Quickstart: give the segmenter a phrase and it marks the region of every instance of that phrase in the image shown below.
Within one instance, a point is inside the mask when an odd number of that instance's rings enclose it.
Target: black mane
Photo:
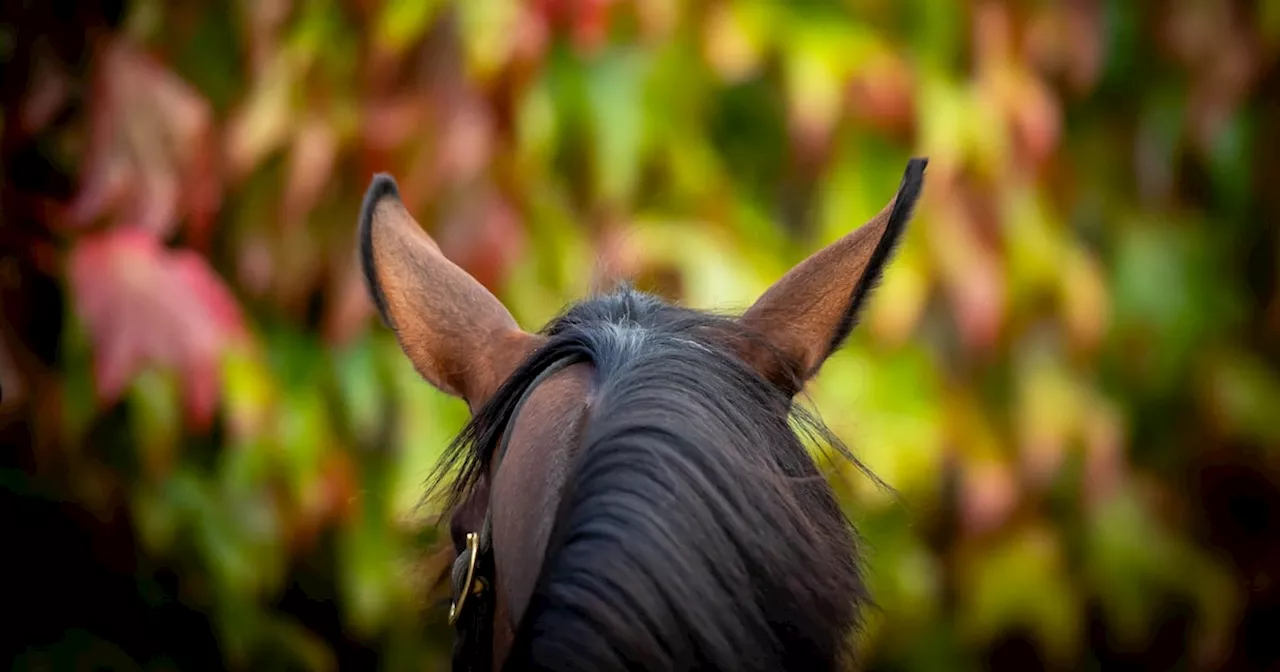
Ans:
[[[495,445],[517,400],[541,370],[566,355],[582,355],[594,368],[594,399],[576,462],[571,467],[539,579],[510,654],[508,669],[601,670],[611,669],[827,670],[839,667],[866,597],[855,553],[855,534],[795,430],[821,440],[853,459],[819,421],[792,405],[789,395],[757,374],[727,347],[731,339],[750,338],[735,321],[679,308],[626,288],[579,304],[548,325],[549,342],[532,356],[473,418],[446,453],[432,486],[459,467],[446,504],[459,503],[487,469]]]

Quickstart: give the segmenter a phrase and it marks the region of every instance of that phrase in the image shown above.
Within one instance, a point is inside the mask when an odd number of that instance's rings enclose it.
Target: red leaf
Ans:
[[[1022,145],[1033,164],[1039,164],[1047,160],[1058,145],[1062,130],[1061,114],[1053,92],[1039,80],[1026,72],[1017,93],[1008,103],[1009,112],[1013,117],[1012,122],[1019,135]]]
[[[198,428],[205,428],[213,416],[219,388],[219,356],[225,347],[245,333],[238,302],[202,257],[192,252],[166,249],[154,236],[133,228],[113,230],[80,239],[70,256],[69,273],[78,312],[87,329],[94,351],[94,373],[99,398],[106,404],[114,403],[139,371],[151,365],[171,368],[182,378],[189,421]]]
[[[982,535],[998,528],[1009,519],[1018,502],[1020,487],[1010,469],[1002,463],[988,462],[975,462],[964,466],[962,474],[961,515],[963,524],[969,534]]]
[[[593,53],[601,47],[606,39],[611,7],[615,3],[611,0],[540,0],[534,3],[534,10],[543,16],[547,22],[561,30],[569,32],[574,45],[579,52],[585,55]]]
[[[513,52],[513,61],[529,63],[535,62],[546,53],[551,35],[551,29],[545,16],[539,12],[537,8],[531,5],[527,5],[522,10],[523,16],[516,26],[513,39],[515,46]]]
[[[494,150],[493,125],[489,110],[476,99],[465,97],[456,102],[440,140],[440,145],[436,169],[439,179],[456,184],[464,183],[478,175],[489,161]]]
[[[578,6],[578,11],[573,22],[573,39],[580,52],[586,54],[592,54],[602,48],[607,37],[608,26],[610,18],[610,7],[613,3],[608,0],[582,0]]]
[[[996,254],[982,239],[978,229],[981,224],[972,207],[961,201],[965,194],[943,180],[935,183],[939,202],[935,221],[928,231],[943,290],[951,300],[953,315],[964,345],[972,352],[989,352],[996,344],[1007,310],[1007,278]]]
[[[898,131],[906,129],[913,121],[915,105],[912,96],[914,74],[904,62],[894,57],[884,56],[876,59],[866,67],[863,73],[849,84],[851,104],[849,109],[855,117],[886,131]]]
[[[429,99],[423,94],[418,94],[381,100],[366,104],[362,120],[362,140],[366,145],[378,150],[390,150],[400,145],[420,133],[431,112]]]
[[[204,98],[161,64],[122,40],[110,43],[97,57],[92,91],[89,144],[83,162],[81,190],[66,212],[71,225],[83,225],[111,213],[120,225],[142,228],[163,237],[173,231],[177,222],[186,217],[193,235],[200,239],[205,234],[220,201],[220,186],[213,161],[212,110]]]

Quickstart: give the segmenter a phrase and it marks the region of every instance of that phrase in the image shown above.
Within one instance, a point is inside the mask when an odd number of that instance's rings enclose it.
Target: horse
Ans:
[[[794,399],[847,338],[903,235],[922,188],[927,158],[910,158],[894,198],[871,220],[792,267],[739,316],[688,309],[625,285],[576,302],[537,332],[524,331],[496,296],[448,258],[403,205],[394,177],[375,173],[362,202],[357,232],[361,263],[371,301],[424,381],[468,404],[470,419],[445,452],[426,489],[441,490],[455,556],[450,573],[453,670],[724,670],[839,670],[856,661],[852,640],[869,597],[864,583],[856,532],[802,439],[822,439],[853,459],[814,413],[803,411]]]

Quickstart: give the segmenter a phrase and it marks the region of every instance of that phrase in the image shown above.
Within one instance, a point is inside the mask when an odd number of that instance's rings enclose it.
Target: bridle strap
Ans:
[[[573,353],[555,360],[540,372],[526,388],[513,408],[510,416],[507,421],[501,438],[497,448],[492,457],[491,461],[495,468],[499,468],[512,439],[515,422],[524,405],[539,385],[549,378],[567,367],[585,360],[584,355]],[[491,546],[491,508],[487,508],[479,540],[481,548],[487,551]],[[492,497],[492,487],[489,495]]]
[[[456,631],[453,659],[453,667],[456,672],[473,669],[466,659],[470,658],[476,663],[475,669],[488,670],[492,644],[493,612],[492,577],[494,573],[494,562],[492,550],[492,506],[489,502],[480,532],[467,533],[466,546],[455,560],[451,576],[453,600],[450,608],[449,621]],[[581,353],[571,353],[555,360],[542,370],[523,391],[507,419],[491,461],[495,467],[500,466],[511,441],[515,421],[527,400],[542,382],[569,366],[587,360]],[[463,656],[470,650],[472,656]]]

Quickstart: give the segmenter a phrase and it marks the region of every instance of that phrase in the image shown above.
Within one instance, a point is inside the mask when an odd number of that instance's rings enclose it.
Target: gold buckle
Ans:
[[[448,620],[449,625],[454,625],[465,603],[467,595],[472,592],[472,586],[476,561],[478,553],[478,535],[473,532],[466,535],[466,545],[470,555],[467,573],[462,594],[458,599],[451,604]]]

